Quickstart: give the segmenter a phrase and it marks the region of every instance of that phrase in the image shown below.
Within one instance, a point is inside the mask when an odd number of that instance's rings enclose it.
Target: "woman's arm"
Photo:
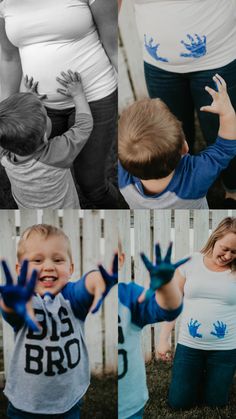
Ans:
[[[7,37],[5,29],[5,22],[3,18],[0,18],[0,51],[1,55],[0,60],[0,96],[2,100],[19,91],[21,81],[22,77],[22,70],[20,58],[18,48],[17,48],[11,44]]]
[[[110,60],[116,71],[118,70],[118,53],[117,36],[118,14],[117,0],[95,0],[90,7],[93,17],[95,23],[102,43],[105,50]]]

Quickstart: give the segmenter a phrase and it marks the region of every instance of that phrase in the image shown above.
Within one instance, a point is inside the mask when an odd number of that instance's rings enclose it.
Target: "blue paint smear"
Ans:
[[[180,56],[183,57],[189,58],[191,57],[195,58],[199,58],[205,55],[206,55],[207,50],[206,45],[206,37],[205,35],[201,37],[197,34],[194,34],[194,36],[187,34],[188,41],[184,42],[186,41],[181,40],[181,42],[184,46],[189,52],[187,53],[181,53]]]
[[[157,61],[168,62],[168,59],[162,57],[157,54],[158,46],[159,48],[160,44],[154,44],[154,39],[151,37],[148,41],[145,33],[144,38],[144,44],[146,49],[150,56],[151,56]]]
[[[197,320],[193,320],[191,317],[190,323],[188,323],[189,334],[194,338],[196,337],[198,338],[202,338],[202,334],[201,334],[197,332],[199,327],[200,327],[201,323],[200,324]]]
[[[216,321],[218,322],[214,323],[213,322],[214,330],[210,333],[220,339],[222,339],[224,338],[226,333],[228,333],[227,329],[227,325],[221,321]]]

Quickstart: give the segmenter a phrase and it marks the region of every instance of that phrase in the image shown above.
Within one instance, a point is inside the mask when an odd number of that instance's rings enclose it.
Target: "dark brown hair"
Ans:
[[[127,108],[121,115],[119,121],[118,144],[118,151],[121,164],[128,172],[137,177],[144,180],[164,178],[170,174],[177,166],[181,158],[183,144],[185,139],[181,124],[164,103],[159,99],[143,99],[136,102]]]

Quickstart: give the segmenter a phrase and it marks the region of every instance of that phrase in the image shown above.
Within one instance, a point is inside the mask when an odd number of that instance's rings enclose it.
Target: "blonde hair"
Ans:
[[[180,121],[173,115],[165,104],[159,99],[148,99],[150,98],[137,101],[127,108],[121,115],[119,120],[118,141],[118,152],[121,165],[132,175],[144,180],[164,178],[170,174],[177,166],[181,158],[183,145],[185,138]]]
[[[201,253],[205,255],[211,255],[216,242],[222,238],[228,233],[232,233],[236,234],[236,217],[227,217],[221,221],[214,231],[213,231],[204,247],[201,249]],[[231,269],[232,271],[236,271],[236,260],[235,258],[231,264]]]
[[[70,241],[67,235],[61,229],[51,225],[43,224],[38,224],[31,226],[25,230],[22,234],[18,243],[17,250],[17,257],[18,261],[20,261],[25,251],[25,244],[27,240],[33,233],[36,234],[40,235],[45,239],[52,236],[56,236],[64,238],[67,244],[68,249],[68,253],[71,263],[73,262],[72,257],[72,253],[71,248]]]

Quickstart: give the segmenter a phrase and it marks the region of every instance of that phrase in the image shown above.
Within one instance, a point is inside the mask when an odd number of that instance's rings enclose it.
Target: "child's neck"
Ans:
[[[174,175],[175,170],[174,172],[173,170],[167,177],[159,179],[141,180],[144,190],[145,193],[151,195],[160,193],[164,191],[170,182]]]

